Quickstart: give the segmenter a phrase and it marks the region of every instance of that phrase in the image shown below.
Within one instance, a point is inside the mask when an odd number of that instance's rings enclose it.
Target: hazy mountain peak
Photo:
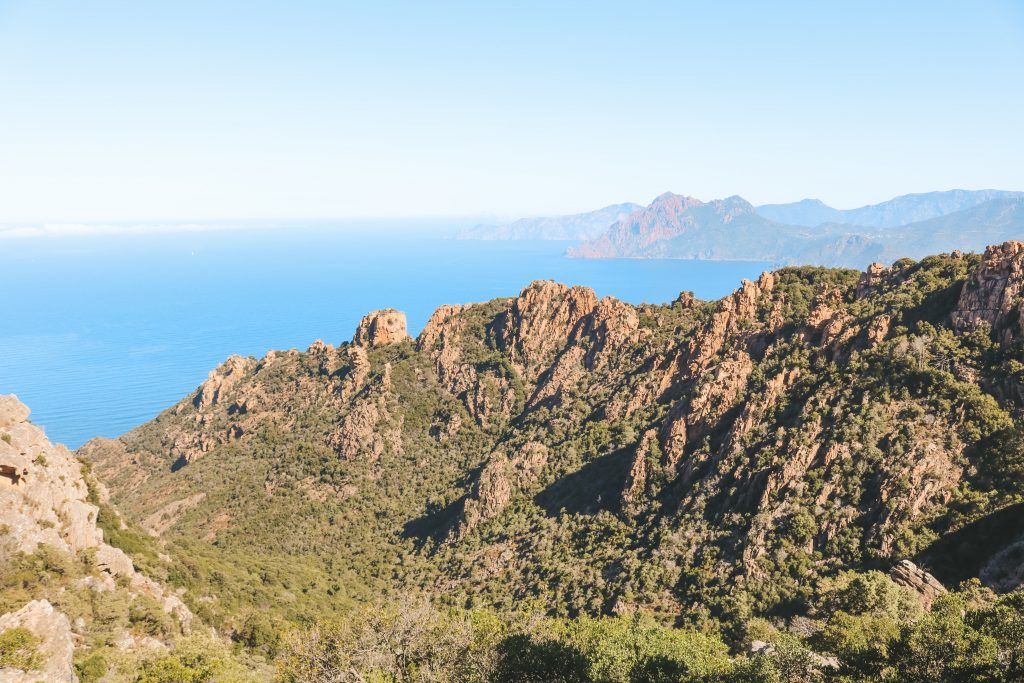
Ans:
[[[755,233],[766,233],[766,228],[771,222],[757,215],[756,209],[744,199],[737,195],[705,202],[692,197],[667,192],[655,198],[648,207],[633,212],[628,219],[615,223],[602,235],[569,250],[571,256],[590,258],[615,257],[672,257],[674,247],[685,242],[693,251],[681,258],[722,258],[713,254],[713,243],[724,240],[734,245],[749,244],[749,238],[741,237],[751,230]]]

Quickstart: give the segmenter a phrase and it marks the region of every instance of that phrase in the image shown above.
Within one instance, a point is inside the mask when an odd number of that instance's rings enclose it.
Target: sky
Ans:
[[[956,188],[1024,189],[1024,1],[902,2],[407,2],[65,2],[0,0],[0,223],[444,216],[515,216],[576,212],[624,201],[646,202],[666,190],[708,199],[738,194],[757,204],[816,197],[843,209],[906,193]]]

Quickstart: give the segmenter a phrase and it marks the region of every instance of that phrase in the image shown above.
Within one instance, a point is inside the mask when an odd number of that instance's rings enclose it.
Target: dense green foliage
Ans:
[[[761,683],[813,681],[938,683],[964,681],[1014,681],[1024,676],[1024,604],[1021,593],[999,597],[970,585],[940,598],[929,613],[923,610],[915,597],[878,573],[845,576],[822,597],[818,617],[774,624],[754,618],[744,625],[746,654],[732,654],[718,635],[662,626],[644,616],[568,620],[523,617],[501,622],[486,613],[441,612],[422,606],[358,612],[342,624],[324,625],[290,635],[278,663],[279,683],[342,681],[416,681],[534,683]]]

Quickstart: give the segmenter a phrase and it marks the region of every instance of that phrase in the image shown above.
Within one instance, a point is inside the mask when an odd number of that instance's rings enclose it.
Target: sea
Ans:
[[[233,353],[261,357],[270,349],[306,348],[316,339],[335,344],[350,340],[362,315],[388,306],[406,312],[411,334],[416,335],[439,305],[513,296],[534,279],[548,279],[592,288],[600,296],[610,295],[631,303],[668,303],[686,290],[703,299],[719,298],[770,267],[766,263],[665,260],[577,260],[564,256],[570,241],[470,241],[447,239],[465,224],[435,221],[333,221],[250,225],[230,224],[199,230],[29,236],[0,239],[0,394],[15,394],[32,409],[32,420],[45,429],[50,439],[74,449],[95,436],[115,437],[148,420],[195,389],[212,369]]]

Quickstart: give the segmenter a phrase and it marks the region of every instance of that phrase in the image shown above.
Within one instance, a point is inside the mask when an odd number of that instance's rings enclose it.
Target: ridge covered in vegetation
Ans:
[[[1022,669],[1020,588],[1024,578],[1024,442],[1021,435],[1024,244],[1006,243],[979,256],[956,253],[857,271],[792,267],[765,274],[719,302],[702,302],[684,294],[671,304],[634,306],[551,282],[534,282],[515,298],[439,309],[415,341],[405,334],[404,316],[390,309],[367,316],[351,343],[227,360],[193,395],[118,440],[93,440],[80,451],[131,524],[119,536],[145,573],[178,588],[195,615],[278,664],[284,680],[967,680],[1008,680]]]

